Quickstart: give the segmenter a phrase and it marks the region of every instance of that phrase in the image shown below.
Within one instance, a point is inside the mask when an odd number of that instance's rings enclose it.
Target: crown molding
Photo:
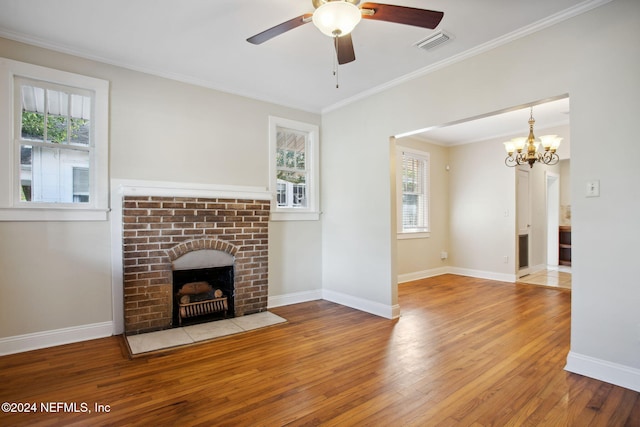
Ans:
[[[436,71],[493,49],[542,30],[549,27],[611,2],[613,0],[588,0],[584,2],[541,20],[463,52],[408,74],[362,92],[354,96],[322,109],[321,113],[325,114],[389,89],[404,83],[424,76]]]

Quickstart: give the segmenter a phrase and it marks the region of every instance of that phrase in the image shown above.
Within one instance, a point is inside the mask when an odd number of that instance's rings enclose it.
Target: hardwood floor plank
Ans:
[[[0,401],[41,403],[54,402],[87,404],[92,412],[0,413],[0,425],[25,426],[85,425],[290,426],[348,426],[352,425],[455,426],[640,426],[640,393],[563,371],[569,349],[571,293],[559,290],[450,275],[445,275],[399,285],[399,300],[403,316],[392,321],[325,301],[315,301],[272,309],[287,323],[185,347],[172,349],[129,359],[122,337],[113,337],[0,357]],[[108,405],[108,412],[96,412],[94,404]]]
[[[625,427],[640,426],[640,394],[636,394],[636,396],[634,396],[627,394],[625,400],[628,400],[632,406],[628,416],[625,421],[621,421]]]

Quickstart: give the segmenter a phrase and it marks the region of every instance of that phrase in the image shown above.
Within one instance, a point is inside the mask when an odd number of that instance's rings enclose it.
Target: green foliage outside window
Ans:
[[[283,180],[296,184],[305,182],[305,175],[300,172],[304,172],[305,168],[305,153],[302,151],[285,150],[279,149],[276,154],[276,163],[278,168],[285,168],[290,170],[279,170],[277,172],[277,178]],[[292,170],[298,170],[299,172],[290,171]]]
[[[60,116],[48,115],[46,121],[46,140],[55,143],[66,143],[68,142],[87,143],[86,137],[82,137],[82,132],[88,124],[89,120],[74,118],[70,118],[70,126],[67,126],[68,117],[64,116]],[[45,140],[45,115],[40,113],[23,111],[22,116],[22,137],[26,139],[39,140]]]

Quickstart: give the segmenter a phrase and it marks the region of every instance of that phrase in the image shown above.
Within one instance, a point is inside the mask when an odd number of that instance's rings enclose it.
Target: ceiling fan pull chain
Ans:
[[[338,66],[339,48],[338,35],[334,36],[334,43],[335,49],[333,73],[336,79],[336,88],[339,88],[338,70]]]

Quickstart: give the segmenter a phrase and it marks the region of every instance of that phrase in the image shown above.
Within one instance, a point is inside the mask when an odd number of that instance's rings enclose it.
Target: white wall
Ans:
[[[454,146],[450,150],[451,169],[450,173],[451,227],[450,231],[452,252],[450,261],[455,272],[506,281],[513,281],[517,263],[515,255],[516,229],[515,197],[516,193],[514,168],[507,168],[504,164],[505,151],[500,139],[471,144]]]
[[[272,115],[320,125],[320,116],[99,63],[7,40],[0,38],[0,56],[21,61],[105,79],[110,82],[110,179],[161,181],[207,185],[249,186],[266,188],[268,184],[268,116]],[[23,349],[46,342],[53,344],[74,339],[88,331],[83,337],[110,334],[113,319],[111,303],[111,236],[109,222],[0,222],[0,324],[0,353]],[[272,224],[270,228],[271,251],[275,255],[270,261],[270,299],[295,294],[302,298],[320,294],[321,256],[321,223],[317,221]]]
[[[323,115],[322,193],[325,213],[323,225],[323,288],[350,297],[364,307],[369,300],[376,307],[397,308],[397,296],[393,274],[397,254],[395,242],[391,240],[391,192],[389,186],[389,136],[412,130],[475,116],[564,94],[571,96],[571,189],[574,254],[573,259],[572,338],[568,369],[640,390],[640,339],[640,311],[637,306],[640,296],[634,265],[640,233],[637,223],[640,201],[640,170],[636,163],[640,147],[635,141],[637,116],[640,112],[640,53],[635,42],[640,38],[640,3],[634,0],[617,0],[552,27],[337,109]],[[583,192],[585,181],[600,179],[601,198],[585,198]],[[601,156],[603,142],[621,149],[625,156]],[[505,185],[512,181],[502,162],[502,148],[494,166],[504,173]],[[351,188],[344,187],[343,182],[357,182],[360,203],[354,203]],[[353,157],[360,159],[358,168],[351,167]],[[452,194],[456,184],[452,174],[450,183]]]
[[[611,377],[609,371],[600,361],[635,369],[623,375],[617,382],[640,391],[640,382],[637,371],[640,367],[640,311],[637,306],[640,298],[636,266],[640,233],[638,222],[640,210],[640,169],[636,161],[640,156],[640,146],[637,142],[637,119],[640,112],[640,50],[637,45],[640,35],[640,2],[615,0],[600,11],[586,16],[584,24],[588,34],[588,43],[576,43],[574,55],[582,59],[582,67],[576,67],[571,96],[572,111],[571,118],[572,140],[571,169],[573,294],[572,299],[572,353],[569,368],[606,379]],[[600,180],[600,198],[586,198],[584,191],[589,180]],[[601,155],[603,144],[624,153],[623,157]]]
[[[391,230],[391,209],[390,168],[395,168],[389,136],[394,133],[385,130],[386,124],[373,120],[353,105],[343,109],[344,114],[329,114],[321,129],[322,141],[321,157],[322,238],[322,270],[323,298],[388,317],[393,317],[398,295],[393,295],[395,289],[388,284],[396,282],[395,263],[390,263],[391,252],[396,250],[395,228]]]
[[[105,222],[81,222],[77,223],[59,222],[0,222],[0,339],[20,335],[90,324],[98,324],[111,320],[111,285],[109,224]]]
[[[277,221],[272,221],[269,225],[270,244],[269,249],[269,306],[285,305],[312,299],[321,299],[322,278],[321,265],[321,221],[295,221],[291,222]]]

